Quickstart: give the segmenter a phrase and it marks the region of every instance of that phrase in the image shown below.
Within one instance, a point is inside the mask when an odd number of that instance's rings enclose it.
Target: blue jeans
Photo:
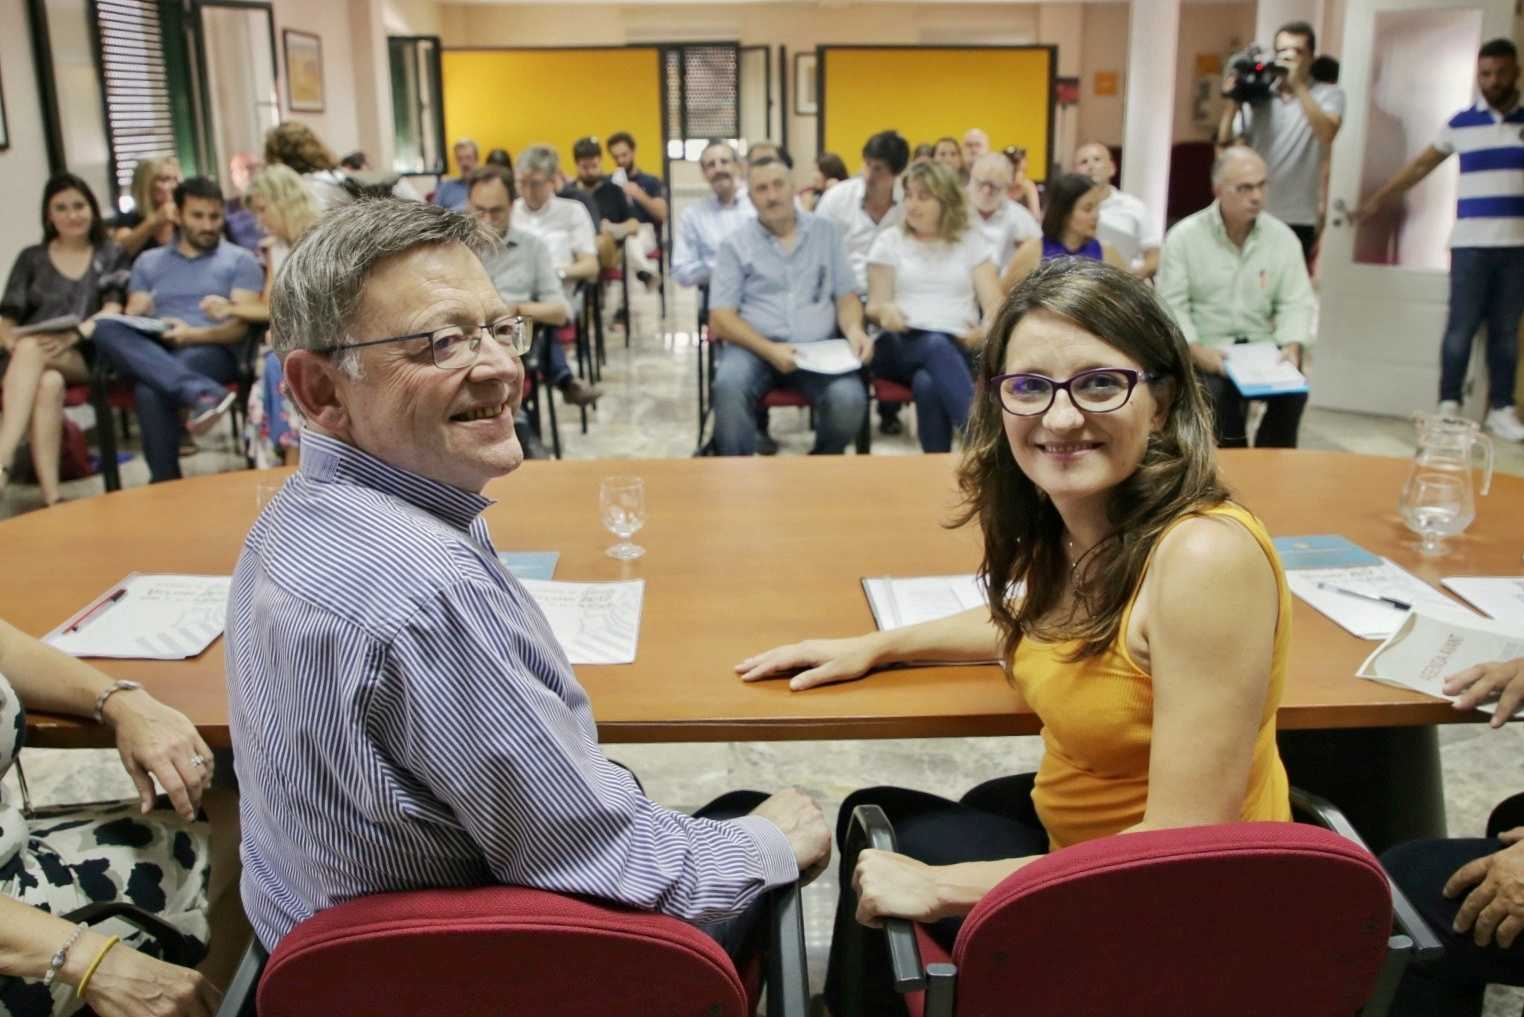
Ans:
[[[955,338],[945,333],[919,330],[911,330],[903,333],[884,333],[878,337],[871,365],[874,376],[909,386],[914,393],[919,441],[924,453],[951,451],[954,431],[966,425],[974,395],[974,385],[967,357]]]
[[[796,389],[808,399],[814,411],[816,438],[813,454],[842,454],[864,424],[868,396],[860,374],[830,375],[799,371],[784,375],[751,351],[730,342],[720,346],[713,390],[715,450],[718,455],[753,455],[757,445],[757,406],[765,394],[776,386]]]
[[[221,345],[196,345],[171,350],[154,338],[118,322],[100,322],[93,336],[95,347],[126,380],[135,383],[134,396],[142,432],[144,451],[153,483],[180,478],[179,447],[182,427],[179,410],[193,408],[203,397],[222,399],[226,393],[225,384],[238,379],[238,364],[232,347]]]
[[[1442,342],[1440,400],[1461,401],[1473,339],[1484,321],[1487,327],[1486,359],[1489,376],[1489,408],[1512,407],[1519,352],[1519,325],[1524,312],[1524,246],[1507,247],[1457,247],[1452,250],[1448,320]]]

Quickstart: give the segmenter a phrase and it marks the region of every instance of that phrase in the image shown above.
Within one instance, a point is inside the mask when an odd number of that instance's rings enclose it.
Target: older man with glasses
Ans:
[[[1009,160],[1002,153],[986,153],[972,163],[968,185],[969,202],[975,214],[970,217],[970,223],[984,239],[997,272],[1003,273],[1018,247],[1027,240],[1041,235],[1041,226],[1025,207],[1007,196],[1015,174]]]
[[[301,467],[255,521],[234,574],[227,629],[229,713],[241,791],[245,905],[261,943],[271,951],[298,922],[341,901],[400,888],[477,886],[504,883],[601,898],[691,920],[738,954],[762,892],[825,863],[830,837],[819,809],[802,792],[732,793],[692,818],[650,802],[628,772],[602,755],[589,702],[540,609],[498,559],[482,513],[493,501],[482,490],[523,460],[511,419],[521,395],[528,328],[503,299],[482,264],[497,238],[475,220],[427,204],[380,199],[338,209],[315,228],[285,263],[272,293],[273,343],[284,359],[287,384],[306,421]]]

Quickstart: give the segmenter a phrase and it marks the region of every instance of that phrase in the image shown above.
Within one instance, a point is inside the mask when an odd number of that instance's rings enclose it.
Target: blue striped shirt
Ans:
[[[1458,154],[1460,171],[1457,188],[1457,216],[1451,239],[1451,247],[1503,247],[1524,246],[1524,104],[1516,103],[1507,114],[1492,109],[1483,98],[1450,119],[1433,146],[1438,152]]]
[[[501,883],[590,895],[703,923],[735,915],[766,889],[797,878],[795,856],[780,829],[758,816],[721,822],[691,818],[646,800],[628,773],[602,756],[587,697],[538,607],[498,560],[481,514],[491,500],[402,470],[310,429],[304,436],[301,468],[256,520],[232,578],[226,641],[230,725],[241,792],[243,902],[259,939],[270,950],[298,923],[321,909],[360,896],[394,890]]]

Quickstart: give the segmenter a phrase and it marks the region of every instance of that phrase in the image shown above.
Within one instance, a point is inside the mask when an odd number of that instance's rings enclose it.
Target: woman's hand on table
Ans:
[[[146,814],[153,808],[155,796],[153,778],[157,778],[178,814],[187,820],[193,820],[204,792],[211,782],[213,770],[212,752],[189,720],[183,714],[161,703],[141,689],[115,693],[106,702],[102,717],[114,728],[119,753],[124,767],[139,791],[141,811]]]
[[[1501,727],[1524,703],[1524,656],[1508,660],[1479,664],[1446,677],[1443,682],[1443,691],[1448,695],[1457,696],[1452,705],[1458,710],[1469,711],[1486,702],[1497,699],[1497,707],[1490,723],[1493,728]]]
[[[196,970],[166,963],[130,947],[123,942],[108,951],[86,985],[85,1002],[101,1017],[213,1017],[221,1000],[221,992]],[[78,943],[71,954],[77,951],[85,958],[94,959],[105,940],[95,934]]]
[[[735,669],[744,681],[749,682],[781,677],[787,672],[798,671],[788,680],[792,691],[801,691],[821,685],[857,680],[863,676],[878,663],[871,636],[843,639],[811,640],[774,648],[746,659],[736,665]]]

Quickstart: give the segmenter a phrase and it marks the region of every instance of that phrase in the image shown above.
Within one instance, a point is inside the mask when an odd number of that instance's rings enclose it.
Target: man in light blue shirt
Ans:
[[[451,210],[464,210],[469,200],[469,187],[467,179],[480,162],[479,149],[473,140],[463,137],[454,144],[453,153],[460,171],[458,177],[441,179],[432,197],[433,203]]]
[[[224,200],[218,184],[204,177],[193,177],[178,184],[174,196],[181,223],[174,243],[145,252],[133,265],[126,314],[155,317],[169,327],[152,335],[119,321],[97,321],[93,338],[97,350],[125,378],[136,385],[134,393],[152,483],[179,478],[180,413],[187,414],[185,425],[194,435],[208,430],[227,412],[236,397],[225,385],[238,379],[236,345],[244,340],[249,326],[234,316],[215,321],[206,308],[220,314],[227,305],[257,303],[263,290],[263,269],[248,251],[222,239]]]
[[[736,230],[720,248],[710,285],[710,324],[715,335],[726,343],[718,353],[714,392],[716,452],[721,455],[753,455],[757,445],[756,406],[769,389],[780,386],[798,389],[810,402],[816,415],[816,454],[841,454],[863,423],[867,399],[864,381],[859,372],[831,375],[799,370],[792,344],[814,342],[844,334],[860,362],[871,360],[872,341],[863,328],[863,313],[855,278],[839,234],[829,221],[796,210],[792,179],[783,163],[767,156],[752,163],[748,171],[749,196],[758,218]]]
[[[740,185],[740,163],[734,150],[725,141],[713,141],[706,147],[700,158],[701,169],[712,189],[712,194],[686,210],[679,222],[671,269],[673,277],[681,284],[691,286],[708,286],[720,246],[736,228],[756,219],[756,212]]]

